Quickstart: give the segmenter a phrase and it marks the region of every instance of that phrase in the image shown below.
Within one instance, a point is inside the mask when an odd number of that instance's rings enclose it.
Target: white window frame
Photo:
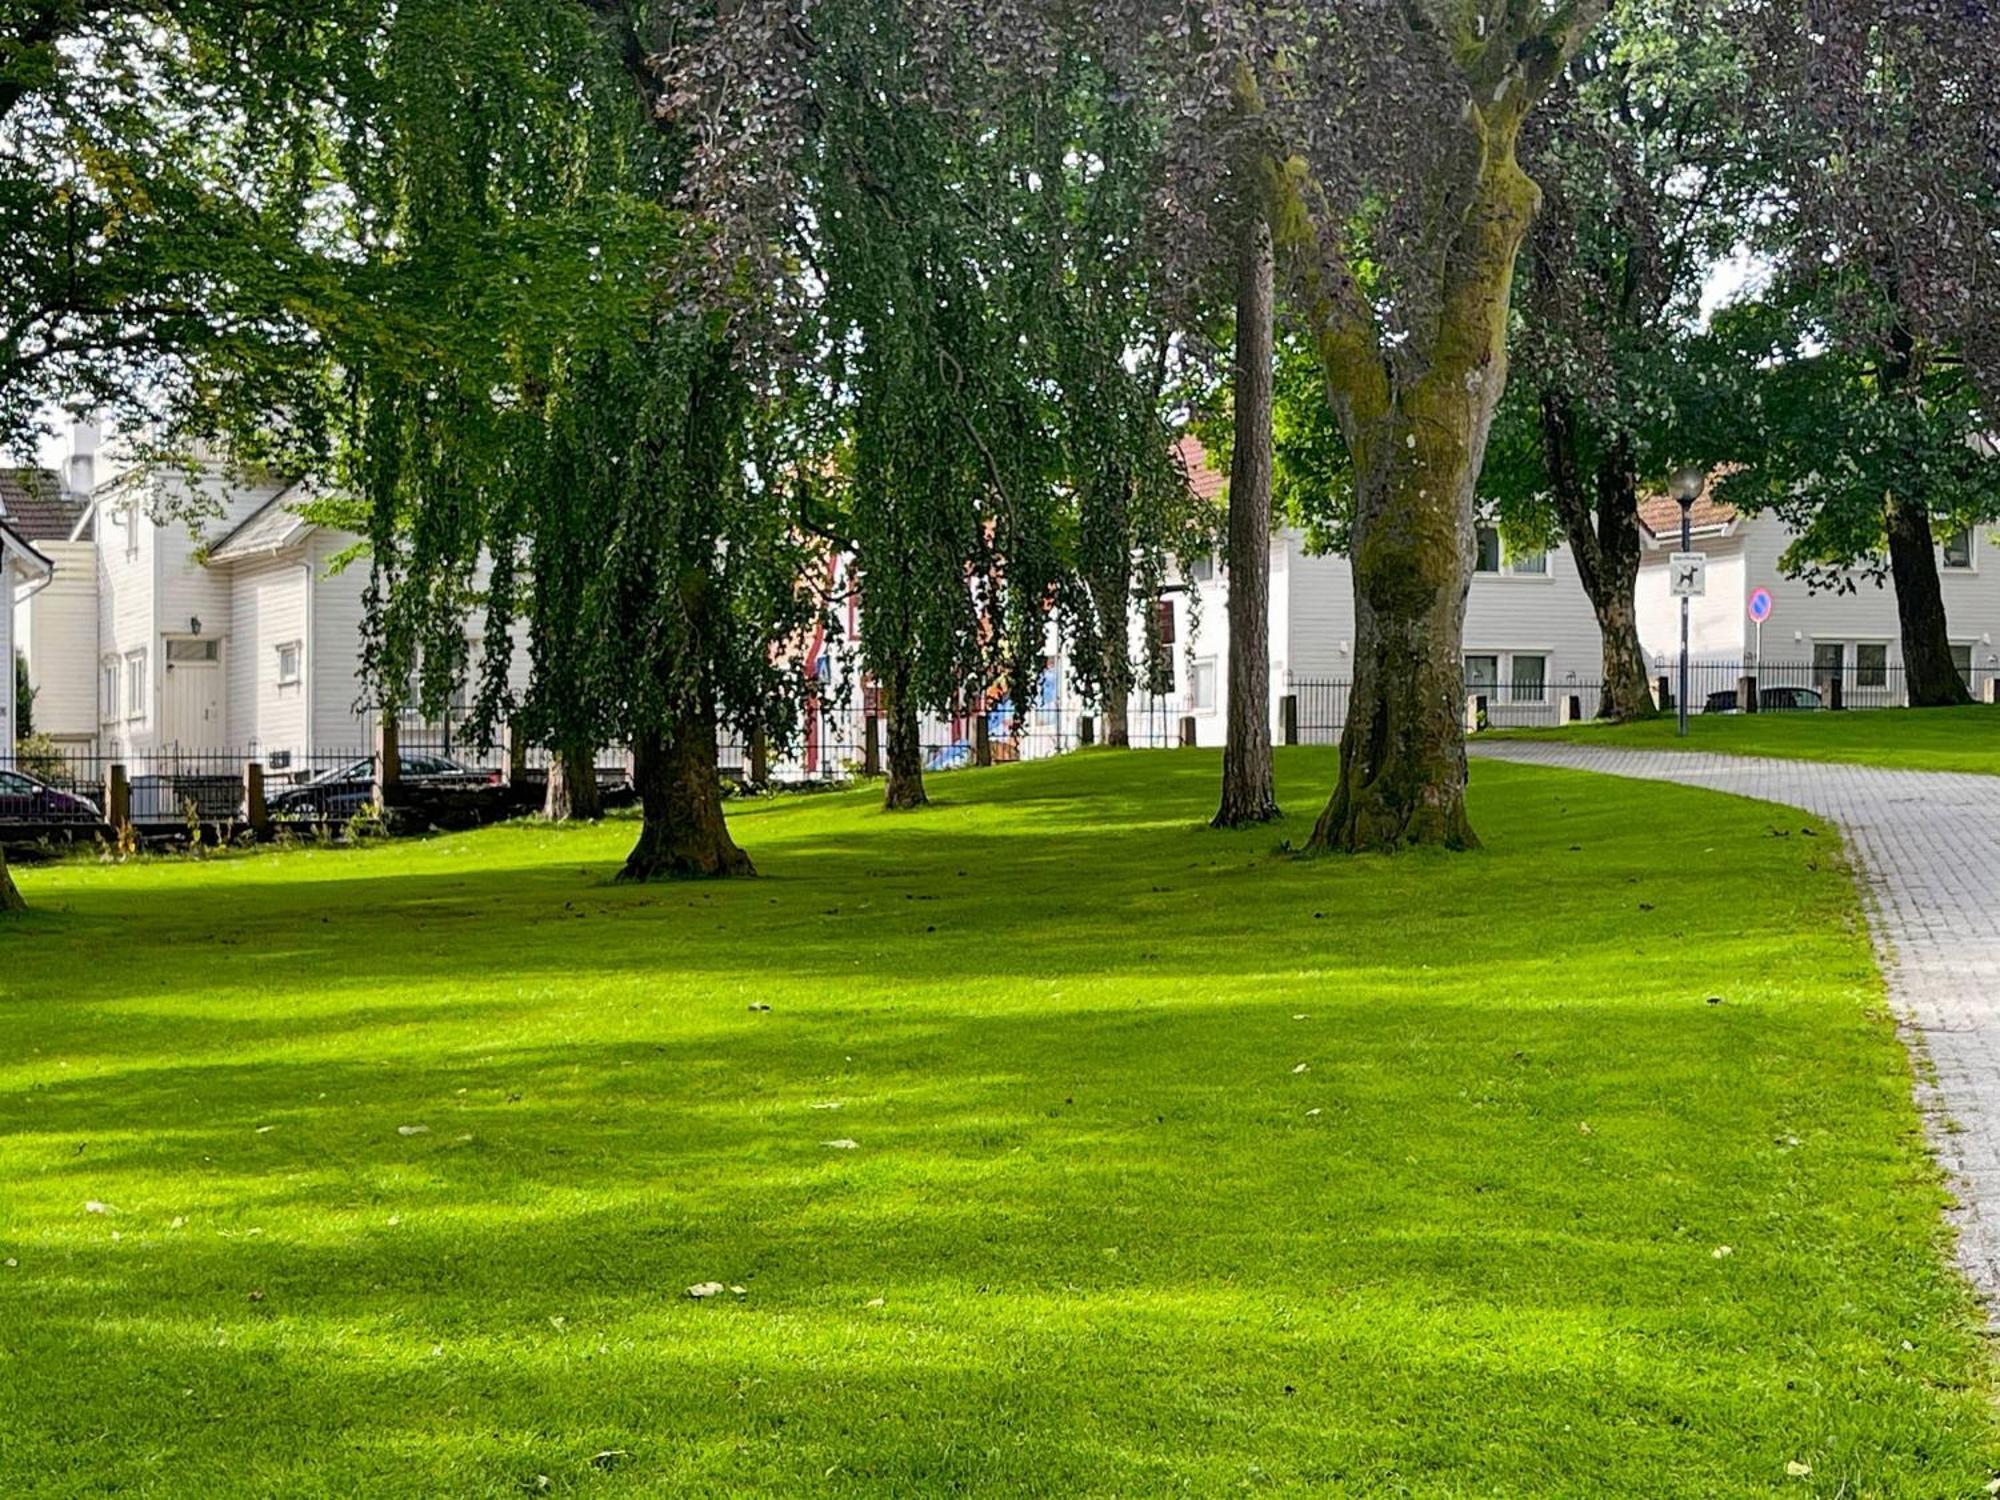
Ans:
[[[1847,643],[1848,649],[1845,659],[1852,665],[1843,669],[1843,677],[1850,669],[1852,674],[1852,688],[1857,692],[1883,692],[1888,689],[1893,668],[1893,643],[1883,639],[1860,639]],[[1861,655],[1863,648],[1880,650],[1882,654],[1881,680],[1877,682],[1864,682]]]
[[[1505,703],[1538,705],[1547,704],[1550,694],[1552,652],[1524,650],[1506,653]],[[1537,659],[1541,664],[1541,680],[1533,698],[1522,697],[1517,675],[1517,663],[1523,659]]]
[[[297,686],[302,681],[303,643],[297,639],[276,644],[275,650],[277,661],[277,686],[281,688]],[[289,672],[286,663],[288,654],[291,659]]]
[[[124,505],[120,513],[120,524],[124,534],[125,545],[124,554],[128,561],[135,559],[139,556],[139,514],[137,500],[131,500]]]
[[[125,717],[128,723],[143,723],[146,718],[148,697],[148,649],[142,647],[125,655]]]
[[[1475,527],[1475,553],[1473,565],[1475,576],[1500,576],[1504,574],[1506,566],[1504,539],[1500,535],[1498,527],[1480,524]],[[1482,538],[1490,534],[1493,538],[1494,567],[1490,568],[1481,566]]]
[[[1191,659],[1189,665],[1189,703],[1192,711],[1202,713],[1214,712],[1218,706],[1220,681],[1218,659],[1212,656]],[[1205,700],[1199,686],[1206,672],[1208,687]]]
[[[1968,526],[1939,539],[1939,566],[1941,572],[1958,573],[1969,573],[1978,571],[1977,527]],[[1956,564],[1950,560],[1951,543],[1963,537],[1965,562]]]
[[[123,700],[122,658],[113,653],[100,658],[99,694],[100,698],[100,724],[109,725],[117,723],[121,715]]]

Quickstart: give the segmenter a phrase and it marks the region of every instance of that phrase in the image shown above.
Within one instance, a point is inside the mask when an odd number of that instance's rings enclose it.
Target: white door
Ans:
[[[223,680],[218,640],[167,640],[163,694],[162,741],[187,753],[221,750],[224,731]]]

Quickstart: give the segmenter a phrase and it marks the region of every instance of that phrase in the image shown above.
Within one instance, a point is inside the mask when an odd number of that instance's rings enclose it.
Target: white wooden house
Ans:
[[[10,491],[19,496],[18,475],[0,474],[0,667],[5,669],[0,678],[0,764],[11,763],[20,727],[16,720],[14,622],[18,605],[25,605],[33,593],[48,586],[54,571],[52,563],[11,524],[7,500]]]
[[[1813,591],[1805,582],[1785,576],[1780,561],[1793,535],[1779,518],[1768,513],[1745,515],[1705,494],[1695,502],[1690,515],[1692,546],[1707,557],[1705,595],[1690,604],[1689,655],[1692,662],[1799,677],[1841,676],[1847,701],[1855,706],[1878,706],[1902,701],[1902,648],[1894,584],[1851,573],[1852,589]],[[2000,671],[2000,557],[1991,528],[1973,528],[1939,540],[1937,562],[1951,645],[1957,665],[1977,697]],[[1641,507],[1645,549],[1637,589],[1638,622],[1643,646],[1657,672],[1668,672],[1679,661],[1680,601],[1669,594],[1669,557],[1680,548],[1680,507],[1668,497],[1658,497]],[[1750,617],[1749,600],[1760,587],[1771,595],[1770,617],[1760,626]]]

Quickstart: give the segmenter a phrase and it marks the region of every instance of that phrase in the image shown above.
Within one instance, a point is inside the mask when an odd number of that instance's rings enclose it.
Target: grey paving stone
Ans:
[[[1474,741],[1475,756],[1695,786],[1796,807],[1840,826],[1870,898],[1874,940],[1903,1032],[1917,1057],[1917,1095],[1937,1157],[1955,1181],[1960,1264],[1988,1303],[1989,1317],[2000,1311],[2000,778],[1667,751],[1636,751],[1547,743]]]

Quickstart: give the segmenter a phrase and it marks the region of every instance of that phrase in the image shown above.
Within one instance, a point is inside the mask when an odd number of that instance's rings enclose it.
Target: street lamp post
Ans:
[[[1670,480],[1670,492],[1679,503],[1681,514],[1681,553],[1692,552],[1691,523],[1691,508],[1706,486],[1706,475],[1699,467],[1685,466],[1676,471]],[[1684,593],[1681,601],[1679,681],[1678,690],[1678,735],[1684,739],[1689,734],[1689,654],[1690,598]]]

